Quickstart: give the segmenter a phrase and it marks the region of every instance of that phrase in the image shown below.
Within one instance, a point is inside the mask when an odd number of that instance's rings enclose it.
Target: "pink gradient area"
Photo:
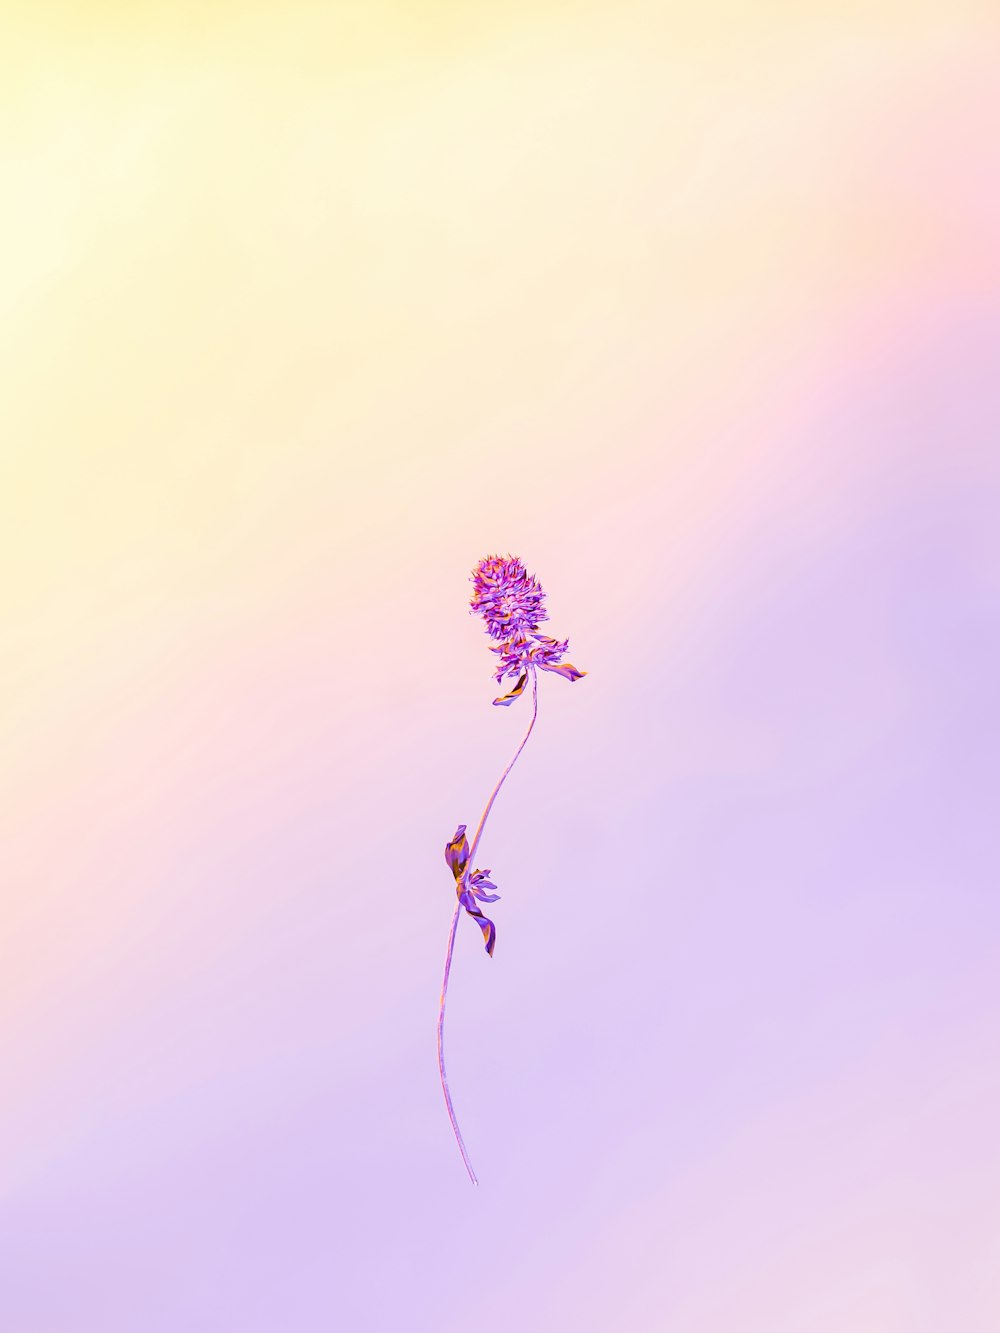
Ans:
[[[834,5],[456,5],[419,6],[47,6],[12,19],[0,60],[8,207],[3,210],[5,423],[0,451],[0,1325],[1,1333],[397,1332],[994,1333],[1000,1323],[1000,916],[996,798],[1000,785],[1000,180],[997,16],[990,6]],[[471,1188],[450,1130],[435,1062],[435,1020],[455,885],[441,851],[458,824],[472,826],[528,723],[528,697],[494,708],[496,658],[469,607],[469,570],[489,550],[518,555],[546,588],[547,623],[585,679],[538,678],[538,724],[494,806],[476,858],[500,886],[495,957],[463,914],[451,973],[446,1040],[450,1091],[481,1187]]]

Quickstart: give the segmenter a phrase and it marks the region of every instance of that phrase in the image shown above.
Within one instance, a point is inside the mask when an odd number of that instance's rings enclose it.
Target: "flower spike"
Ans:
[[[470,846],[462,823],[445,847],[445,860],[453,874],[458,901],[451,922],[438,1015],[437,1040],[439,1073],[450,1121],[470,1179],[478,1185],[455,1115],[444,1064],[443,1035],[448,985],[458,922],[463,909],[476,923],[483,934],[486,951],[492,958],[496,940],[496,925],[479,909],[478,902],[490,903],[500,900],[489,870],[470,870],[490,811],[503,784],[527,742],[538,715],[538,670],[555,673],[572,682],[587,675],[562,659],[569,645],[538,632],[539,625],[547,619],[543,588],[517,557],[490,555],[480,560],[471,577],[474,589],[469,611],[483,617],[488,635],[495,642],[490,649],[500,660],[493,676],[498,683],[506,677],[518,678],[512,691],[493,700],[494,705],[508,706],[523,694],[530,676],[532,687],[533,715],[522,741],[490,795]]]

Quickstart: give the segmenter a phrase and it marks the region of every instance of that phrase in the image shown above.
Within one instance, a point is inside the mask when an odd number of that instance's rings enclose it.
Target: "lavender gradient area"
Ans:
[[[0,42],[4,405],[0,465],[0,1319],[1,1333],[607,1333],[995,1333],[1000,1324],[1000,376],[1000,102],[996,5],[614,5],[512,4],[121,6],[21,5]],[[470,828],[529,721],[524,700],[499,708],[490,640],[467,614],[468,572],[484,551],[512,551],[543,579],[552,622],[589,674],[577,686],[538,671],[538,719],[472,859],[503,889],[496,957],[462,911],[448,997],[448,1078],[480,1188],[471,1189],[442,1106],[433,1036],[444,946],[457,898],[441,849],[460,820]]]

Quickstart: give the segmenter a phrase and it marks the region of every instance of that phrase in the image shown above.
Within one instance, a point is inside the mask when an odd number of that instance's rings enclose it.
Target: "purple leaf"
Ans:
[[[496,930],[493,922],[486,917],[478,908],[470,892],[464,891],[459,894],[459,900],[467,913],[475,919],[483,934],[486,951],[492,958],[496,937]]]
[[[524,672],[519,678],[515,687],[510,693],[498,698],[493,701],[494,705],[508,706],[523,693],[527,679],[527,672]]]
[[[558,674],[571,681],[579,680],[588,673],[579,671],[570,663],[548,664],[540,660],[536,663],[540,669]]]
[[[452,871],[456,881],[460,881],[465,872],[468,863],[470,851],[468,841],[465,835],[467,825],[459,825],[453,838],[445,847],[445,859]]]
[[[469,891],[481,902],[492,902],[500,900],[500,894],[492,894],[485,891],[498,887],[489,878],[489,870],[484,871],[476,869],[469,878]]]

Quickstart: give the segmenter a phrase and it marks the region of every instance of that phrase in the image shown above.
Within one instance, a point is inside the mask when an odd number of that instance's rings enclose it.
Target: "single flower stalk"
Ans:
[[[515,688],[493,700],[494,705],[509,707],[523,694],[530,676],[534,709],[525,735],[488,799],[470,846],[462,823],[445,847],[445,860],[453,874],[457,899],[449,933],[437,1027],[437,1048],[440,1079],[452,1128],[472,1184],[478,1183],[457,1122],[448,1085],[444,1061],[443,1034],[448,984],[458,923],[463,909],[482,931],[486,951],[492,958],[496,940],[496,926],[481,910],[479,904],[498,901],[490,870],[472,869],[482,834],[496,797],[524,747],[538,718],[538,670],[552,672],[574,682],[587,674],[562,660],[569,644],[538,633],[539,624],[548,619],[544,606],[544,591],[534,576],[528,574],[521,560],[508,556],[489,555],[480,561],[470,577],[474,587],[469,613],[483,616],[488,636],[495,641],[490,649],[499,659],[494,675],[498,683],[506,677],[516,678]]]

